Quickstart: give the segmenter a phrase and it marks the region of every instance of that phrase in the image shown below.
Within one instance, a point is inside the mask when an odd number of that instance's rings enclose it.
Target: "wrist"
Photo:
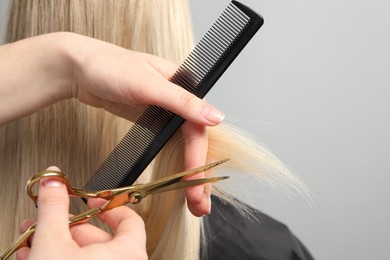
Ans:
[[[47,106],[64,99],[69,98],[69,91],[72,80],[72,62],[67,51],[63,46],[62,40],[68,36],[62,33],[53,33],[30,38],[1,46],[0,59],[0,68],[3,73],[0,82],[0,124],[8,122],[33,113]]]
[[[76,48],[75,39],[78,35],[74,33],[66,32],[57,32],[41,36],[50,38],[46,42],[47,47],[49,50],[45,56],[49,56],[49,62],[43,65],[42,69],[47,72],[47,78],[52,82],[51,91],[52,95],[50,100],[54,103],[66,99],[72,98],[72,87],[75,83],[76,79],[75,80],[74,69],[78,53]]]

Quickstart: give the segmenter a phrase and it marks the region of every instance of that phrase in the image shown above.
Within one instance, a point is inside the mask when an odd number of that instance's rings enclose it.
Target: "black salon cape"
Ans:
[[[204,223],[206,240],[201,244],[201,254],[200,258],[203,260],[216,260],[220,259],[227,260],[233,259],[246,260],[252,259],[263,260],[309,260],[314,259],[306,248],[290,230],[287,226],[270,217],[265,214],[253,209],[253,213],[254,217],[245,217],[236,209],[229,204],[220,200],[219,198],[212,196],[212,210],[210,215],[204,217]]]

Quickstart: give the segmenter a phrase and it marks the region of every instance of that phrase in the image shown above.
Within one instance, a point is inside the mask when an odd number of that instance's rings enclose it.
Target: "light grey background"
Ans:
[[[390,32],[390,2],[385,0],[364,1],[360,0],[330,0],[324,1],[302,0],[291,1],[287,0],[260,1],[241,0],[264,16],[265,22],[264,26],[223,76],[208,97],[209,101],[227,113],[227,121],[242,126],[264,143],[308,183],[315,205],[311,206],[299,197],[289,198],[280,193],[256,189],[256,182],[246,180],[244,188],[248,187],[255,195],[245,194],[241,196],[272,216],[286,223],[308,247],[317,259],[390,259],[390,188],[389,164],[390,148],[390,124],[389,120],[390,102]],[[229,1],[192,0],[194,24],[198,37],[203,34]]]
[[[389,121],[390,101],[390,72],[389,68],[390,24],[390,2],[385,0],[364,1],[360,0],[330,0],[324,1],[302,0],[257,1],[241,0],[264,16],[264,26],[223,76],[208,96],[208,100],[226,113],[226,122],[241,126],[270,148],[275,154],[306,181],[310,188],[315,205],[311,205],[299,196],[289,197],[283,193],[269,190],[251,180],[235,177],[237,187],[242,190],[241,198],[288,225],[307,246],[317,259],[390,259],[390,202],[390,182],[388,160],[390,153],[390,125]],[[190,0],[197,39],[203,35],[230,1],[224,0]],[[7,0],[0,0],[0,11],[3,16]]]

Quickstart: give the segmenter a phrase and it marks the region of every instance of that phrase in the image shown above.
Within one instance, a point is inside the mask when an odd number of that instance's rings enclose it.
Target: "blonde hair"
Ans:
[[[0,194],[4,209],[1,214],[0,244],[4,246],[16,237],[19,224],[23,219],[34,217],[36,210],[25,194],[24,186],[28,178],[34,173],[52,165],[58,166],[72,181],[74,187],[81,187],[131,126],[129,122],[98,109],[84,105],[75,100],[65,100],[32,115],[0,127],[0,179],[2,191]],[[135,51],[147,52],[173,61],[180,64],[193,47],[193,40],[189,8],[186,0],[96,0],[92,1],[78,0],[34,0],[30,1],[15,0],[10,3],[9,17],[5,41],[10,42],[41,34],[60,31],[69,31],[107,41]],[[175,191],[152,196],[134,208],[145,221],[147,233],[147,248],[150,259],[199,259],[201,219],[193,217],[186,208],[184,191]],[[208,161],[229,158],[233,158],[226,166],[261,177],[268,183],[280,183],[302,189],[302,183],[284,167],[270,152],[247,137],[240,130],[230,126],[225,125],[209,129],[209,142]],[[142,181],[159,178],[183,170],[183,141],[180,131],[164,148],[159,155],[141,177]],[[85,205],[75,200],[70,211],[75,213],[85,210]]]

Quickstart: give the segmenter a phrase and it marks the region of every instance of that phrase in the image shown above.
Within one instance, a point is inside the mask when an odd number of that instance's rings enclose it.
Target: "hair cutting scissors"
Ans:
[[[50,170],[41,171],[29,179],[27,183],[27,193],[32,200],[37,204],[38,195],[33,190],[34,185],[41,180],[48,177],[61,179],[67,188],[68,193],[70,197],[93,198],[102,198],[108,200],[101,207],[90,209],[78,215],[69,218],[68,225],[73,225],[87,222],[102,212],[129,203],[136,204],[149,195],[193,186],[203,184],[214,182],[228,178],[228,176],[203,178],[199,179],[187,180],[186,179],[217,166],[229,160],[225,159],[196,168],[144,184],[137,184],[130,186],[113,189],[98,191],[89,191],[73,188],[65,174],[60,171]],[[8,247],[1,255],[1,260],[5,260],[22,247],[28,246],[30,236],[35,232],[36,224],[33,224]]]

